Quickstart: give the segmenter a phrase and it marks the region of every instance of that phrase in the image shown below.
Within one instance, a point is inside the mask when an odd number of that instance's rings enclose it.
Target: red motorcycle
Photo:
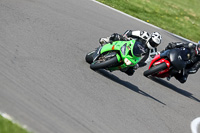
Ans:
[[[151,62],[148,70],[144,71],[143,75],[147,77],[150,76],[162,78],[173,76],[175,74],[181,72],[181,70],[184,70],[190,57],[190,50],[186,48],[177,48],[173,49],[169,49],[162,52],[158,55],[155,56]]]

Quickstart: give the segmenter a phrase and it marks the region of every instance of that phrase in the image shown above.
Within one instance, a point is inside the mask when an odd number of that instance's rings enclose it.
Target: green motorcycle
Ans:
[[[90,64],[90,68],[94,70],[103,69],[105,69],[111,71],[118,70],[122,70],[128,67],[132,67],[136,65],[141,59],[141,54],[144,53],[144,48],[143,50],[141,46],[143,42],[136,40],[132,39],[134,40],[126,41],[117,41],[110,43],[104,45],[99,47],[95,50],[91,52],[88,53],[85,58],[88,63]],[[129,63],[129,65],[126,65],[127,60]]]

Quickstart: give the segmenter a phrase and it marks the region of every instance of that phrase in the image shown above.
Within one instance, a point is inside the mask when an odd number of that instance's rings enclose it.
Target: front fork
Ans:
[[[151,49],[149,52],[149,55],[146,61],[144,62],[146,63],[151,62],[156,55],[160,54],[159,50],[158,52],[157,49],[157,48],[153,48],[155,49]]]

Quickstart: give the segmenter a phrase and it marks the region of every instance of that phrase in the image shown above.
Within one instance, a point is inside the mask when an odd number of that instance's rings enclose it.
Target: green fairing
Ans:
[[[112,51],[116,51],[117,54],[116,55],[119,63],[120,62],[124,61],[125,57],[126,58],[132,62],[132,65],[127,66],[124,62],[121,66],[108,68],[108,70],[117,70],[122,69],[127,67],[131,67],[135,65],[140,61],[141,57],[139,57],[135,56],[133,52],[133,48],[135,43],[135,40],[130,40],[132,41],[116,41],[112,43],[109,43],[103,46],[101,50],[101,54],[105,53],[106,52]],[[122,46],[124,46],[126,43],[126,51],[124,56],[121,50]],[[131,49],[131,54],[134,56],[131,56],[130,57],[129,52]]]

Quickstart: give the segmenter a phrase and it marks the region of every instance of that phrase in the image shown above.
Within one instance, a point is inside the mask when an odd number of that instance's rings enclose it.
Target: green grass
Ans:
[[[108,5],[119,10],[131,15],[145,21],[162,28],[166,30],[196,42],[200,39],[200,7],[199,9],[200,4],[200,0],[98,0],[98,1]]]
[[[28,131],[27,131],[19,126],[20,125],[15,124],[12,122],[4,118],[0,115],[0,133],[28,133]]]

